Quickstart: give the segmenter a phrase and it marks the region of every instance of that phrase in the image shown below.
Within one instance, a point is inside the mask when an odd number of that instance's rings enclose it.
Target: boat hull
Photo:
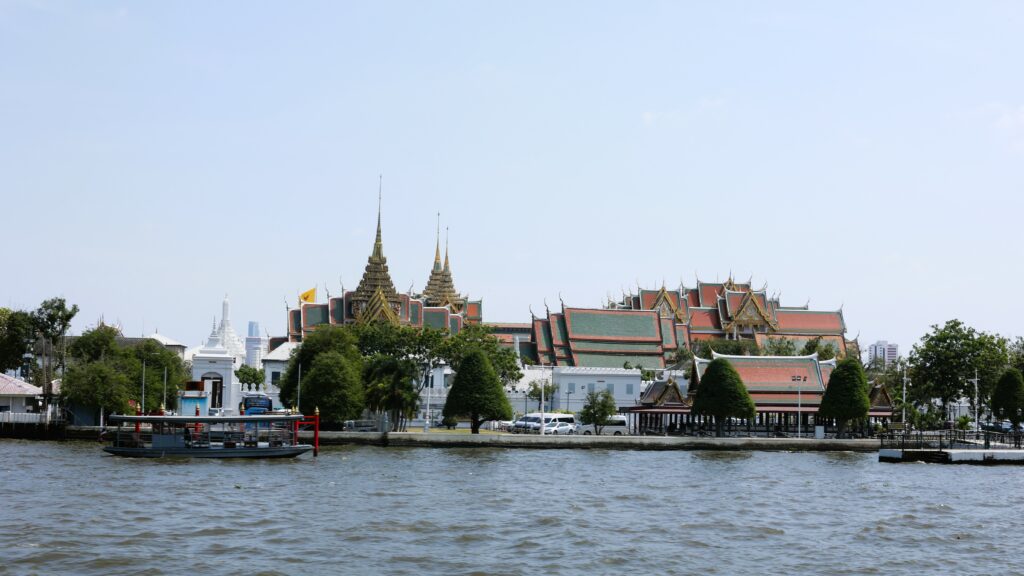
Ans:
[[[108,446],[103,448],[104,451],[113,455],[125,457],[152,458],[171,457],[210,458],[245,458],[249,459],[290,458],[299,456],[313,449],[311,445],[302,444],[293,446],[252,448],[254,447],[232,448],[140,448]]]

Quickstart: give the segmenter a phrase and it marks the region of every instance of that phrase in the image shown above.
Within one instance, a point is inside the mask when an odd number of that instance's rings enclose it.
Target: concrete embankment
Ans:
[[[421,433],[415,432],[382,434],[378,433],[322,431],[320,435],[320,446],[341,445],[367,445],[405,447],[488,447],[538,449],[610,449],[633,450],[721,450],[744,451],[834,451],[878,452],[879,442],[873,439],[853,440],[794,438],[738,438],[635,436],[551,436],[500,434],[485,434]],[[68,426],[65,435],[69,439],[98,440],[100,427],[76,427]],[[312,443],[312,432],[305,431],[299,434],[303,441]]]

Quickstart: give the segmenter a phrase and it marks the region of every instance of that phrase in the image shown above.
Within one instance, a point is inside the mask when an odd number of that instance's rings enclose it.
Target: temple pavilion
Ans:
[[[850,343],[845,338],[846,328],[842,310],[812,310],[807,306],[782,306],[777,295],[769,295],[764,287],[754,290],[749,282],[739,283],[731,279],[721,283],[705,283],[698,280],[696,287],[652,290],[638,289],[637,293],[624,295],[619,302],[610,301],[602,308],[568,307],[563,303],[557,311],[547,310],[545,317],[533,317],[530,325],[494,324],[499,336],[510,345],[515,339],[522,355],[542,365],[620,367],[625,363],[650,369],[664,368],[683,348],[692,350],[698,341],[709,339],[752,340],[762,347],[771,339],[791,340],[799,350],[809,339],[818,338],[834,347],[840,357],[845,356]]]
[[[443,263],[441,257],[439,228],[435,250],[435,256],[427,284],[421,294],[400,293],[395,289],[384,253],[382,238],[381,214],[379,206],[375,240],[361,279],[356,289],[328,299],[327,303],[303,303],[287,312],[288,336],[271,339],[269,347],[271,351],[283,342],[301,342],[304,335],[318,326],[373,322],[378,322],[446,330],[456,334],[466,323],[479,323],[482,319],[482,301],[470,299],[456,290],[450,264],[447,241]]]

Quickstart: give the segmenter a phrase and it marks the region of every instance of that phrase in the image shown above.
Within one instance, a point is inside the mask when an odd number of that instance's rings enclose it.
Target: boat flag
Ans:
[[[315,287],[300,294],[300,303],[314,303],[316,299],[316,289]]]

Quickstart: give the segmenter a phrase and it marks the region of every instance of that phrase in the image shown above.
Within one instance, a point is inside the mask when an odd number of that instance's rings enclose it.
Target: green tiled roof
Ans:
[[[659,356],[605,355],[607,354],[591,354],[584,353],[575,355],[576,366],[589,367],[622,368],[625,362],[628,362],[635,367],[639,365],[646,369],[653,369],[662,367],[663,364]]]
[[[577,340],[572,342],[572,348],[576,353],[585,352],[603,351],[628,352],[658,354],[662,354],[662,348],[659,344],[639,343],[617,342],[595,342],[579,341]]]
[[[448,328],[445,311],[441,310],[424,310],[424,325],[439,330],[443,330]]]
[[[305,318],[307,326],[313,326],[328,323],[328,311],[326,305],[316,305],[314,306],[308,305],[304,307]]]
[[[605,339],[622,339],[656,341],[660,341],[661,337],[658,324],[659,318],[656,312],[640,312],[632,311],[567,309],[565,312],[570,338]]]

